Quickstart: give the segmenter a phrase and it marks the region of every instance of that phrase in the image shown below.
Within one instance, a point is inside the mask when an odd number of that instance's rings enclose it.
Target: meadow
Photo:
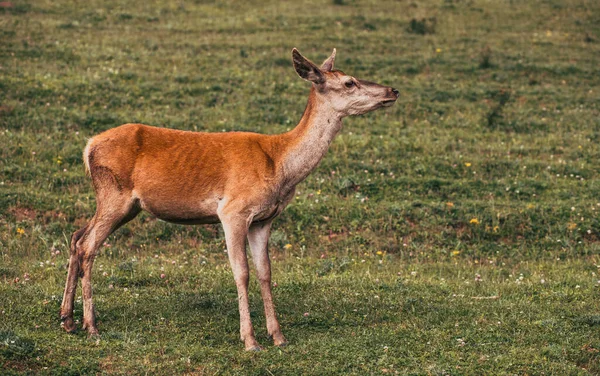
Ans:
[[[600,375],[600,2],[583,0],[265,1],[113,1],[16,1],[0,3],[0,365],[2,375],[40,374],[355,375],[379,374],[424,375]],[[84,330],[71,335],[60,328],[58,315],[66,273],[70,235],[93,215],[95,202],[91,183],[84,173],[81,153],[89,136],[129,121],[198,132],[248,131],[274,134],[292,129],[303,113],[310,85],[297,76],[290,61],[293,46],[315,62],[321,62],[337,47],[336,67],[350,75],[399,88],[401,95],[395,106],[344,121],[344,128],[315,172],[298,187],[296,198],[275,222],[270,244],[276,308],[289,347],[276,348],[267,337],[259,286],[251,274],[250,303],[254,327],[264,351],[246,354],[239,339],[237,299],[220,226],[178,227],[143,214],[110,237],[96,258],[93,279],[100,340],[88,339]],[[74,315],[81,321],[82,307],[78,292]]]

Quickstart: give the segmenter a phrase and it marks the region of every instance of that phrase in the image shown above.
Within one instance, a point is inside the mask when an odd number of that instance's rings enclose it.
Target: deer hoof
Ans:
[[[87,325],[84,324],[83,329],[87,330],[89,338],[90,337],[95,336],[99,336],[99,332],[97,328],[95,326]]]
[[[280,331],[279,333],[272,335],[273,341],[274,341],[274,345],[280,347],[284,347],[288,344],[284,336],[283,336]]]
[[[262,351],[262,348],[258,345],[254,345],[247,348],[246,347],[246,351],[251,352],[258,352]]]
[[[74,333],[76,330],[77,329],[74,321],[72,317],[61,317],[61,327],[63,327],[67,333]]]

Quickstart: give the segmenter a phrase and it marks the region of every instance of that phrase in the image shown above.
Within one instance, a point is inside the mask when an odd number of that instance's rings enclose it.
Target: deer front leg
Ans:
[[[250,317],[248,295],[249,269],[246,254],[245,242],[248,231],[248,222],[245,218],[233,217],[221,217],[224,231],[229,259],[237,289],[238,295],[240,322],[240,336],[245,345],[246,351],[258,351],[261,349],[255,338],[253,329]]]
[[[249,229],[248,238],[249,244],[251,249],[252,257],[260,284],[266,319],[267,329],[269,334],[273,339],[275,346],[285,346],[287,342],[281,331],[276,315],[271,290],[271,268],[268,250],[268,242],[270,234],[271,222],[266,223],[256,223],[251,225]]]

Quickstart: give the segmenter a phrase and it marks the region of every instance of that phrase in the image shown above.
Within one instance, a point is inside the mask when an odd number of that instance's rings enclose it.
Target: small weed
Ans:
[[[423,18],[419,19],[413,18],[410,22],[407,31],[410,33],[422,35],[435,34],[437,22],[437,17],[430,17],[428,18]]]
[[[7,267],[1,266],[0,267],[0,278],[5,278],[12,279],[18,275],[18,273],[15,269]]]
[[[576,319],[576,321],[586,324],[590,326],[600,326],[600,315],[588,315],[583,317]]]
[[[337,183],[338,192],[340,195],[345,197],[350,195],[358,191],[361,188],[354,181],[348,178],[345,178],[341,180]]]
[[[271,232],[270,241],[271,244],[276,247],[280,249],[282,249],[287,245],[289,244],[289,240],[287,235],[286,234],[286,233],[279,229],[278,229]]]
[[[131,261],[127,261],[123,262],[118,265],[118,269],[122,271],[129,272],[133,272],[134,268],[134,263]]]
[[[76,21],[72,21],[72,22],[63,23],[59,25],[58,24],[58,28],[63,29],[73,29],[78,27],[79,25],[80,24]]]
[[[487,113],[486,118],[486,123],[488,127],[494,129],[502,127],[504,118],[503,112],[505,107],[509,102],[511,98],[512,92],[510,89],[503,89],[494,93],[492,97],[494,101],[489,112]]]
[[[377,30],[377,29],[376,25],[372,23],[367,22],[365,23],[364,24],[364,29],[369,31],[373,31]]]
[[[490,47],[486,46],[480,51],[479,68],[482,69],[488,69],[492,67],[492,51]]]
[[[32,8],[30,4],[19,2],[20,3],[16,3],[9,1],[2,1],[4,2],[0,2],[0,13],[8,13],[18,15],[22,15],[26,13],[30,12],[31,8]]]

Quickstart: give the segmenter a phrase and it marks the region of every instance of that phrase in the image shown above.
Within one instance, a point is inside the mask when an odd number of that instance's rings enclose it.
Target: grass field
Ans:
[[[351,374],[474,375],[478,374],[600,375],[600,3],[590,0],[485,1],[481,0],[371,1],[351,0],[286,2],[242,1],[17,1],[0,4],[0,365],[2,374],[94,374],[98,373],[306,375]],[[317,170],[298,189],[298,196],[275,222],[271,242],[275,301],[288,348],[275,348],[267,337],[258,284],[251,276],[251,313],[262,353],[245,353],[239,337],[236,293],[220,226],[185,227],[167,224],[144,214],[110,237],[96,259],[93,281],[101,340],[89,340],[83,331],[70,336],[60,328],[58,314],[64,284],[70,235],[90,218],[96,207],[90,181],[85,177],[81,153],[89,136],[129,121],[187,130],[280,133],[293,128],[303,112],[310,86],[296,75],[291,64],[292,46],[318,63],[337,47],[336,67],[351,75],[399,88],[402,95],[394,107],[345,121],[344,129]],[[81,320],[82,306],[78,293],[74,315]]]

